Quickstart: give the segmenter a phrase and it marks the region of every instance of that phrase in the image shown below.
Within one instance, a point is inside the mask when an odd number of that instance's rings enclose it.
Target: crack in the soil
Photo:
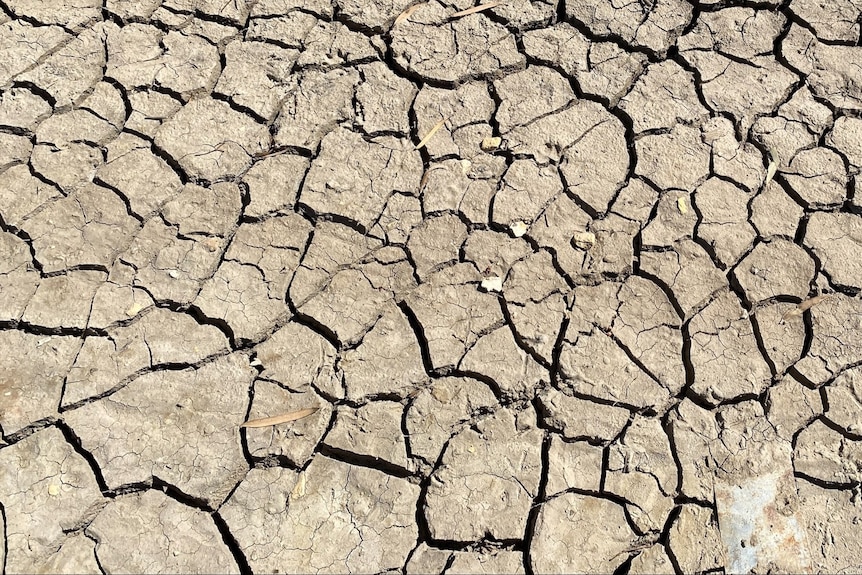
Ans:
[[[808,238],[811,216],[819,212],[862,215],[862,209],[856,203],[856,186],[860,176],[853,173],[852,155],[826,140],[836,119],[842,116],[859,118],[858,111],[841,109],[827,97],[807,88],[809,76],[791,64],[792,55],[784,54],[785,43],[794,27],[800,27],[813,35],[818,43],[828,47],[862,47],[862,31],[856,43],[817,38],[817,28],[791,9],[791,0],[783,0],[777,7],[770,1],[741,1],[728,8],[727,3],[693,6],[687,23],[672,30],[665,30],[671,42],[666,48],[649,48],[636,37],[639,30],[651,24],[654,6],[642,3],[643,12],[630,40],[621,32],[596,32],[600,22],[567,15],[573,1],[559,0],[542,20],[535,19],[524,25],[493,11],[470,17],[475,19],[486,19],[506,31],[503,40],[512,37],[517,54],[527,63],[508,65],[493,50],[501,46],[489,38],[480,38],[476,47],[471,46],[452,29],[452,38],[461,50],[476,49],[469,61],[469,69],[458,82],[428,77],[414,67],[415,63],[400,56],[396,58],[393,48],[396,32],[392,17],[377,24],[344,10],[340,1],[332,7],[332,17],[324,17],[312,7],[298,7],[287,14],[311,17],[319,24],[326,22],[341,30],[358,36],[371,47],[372,53],[356,57],[347,47],[337,55],[345,64],[324,61],[291,65],[291,74],[298,75],[311,70],[359,69],[362,65],[380,61],[399,79],[408,81],[417,89],[407,109],[407,133],[389,129],[367,133],[355,122],[361,106],[354,86],[348,107],[352,110],[343,125],[360,133],[365,140],[382,137],[401,140],[410,149],[420,140],[417,100],[424,87],[452,89],[466,83],[479,82],[486,84],[494,109],[487,119],[474,119],[457,125],[466,132],[488,125],[493,135],[501,135],[499,113],[505,101],[492,80],[527,67],[546,66],[564,78],[576,98],[561,106],[540,110],[527,124],[536,124],[574,106],[581,100],[598,103],[623,125],[626,144],[626,175],[611,193],[606,209],[598,211],[572,189],[560,167],[563,162],[562,156],[575,146],[577,141],[557,150],[562,158],[555,164],[565,195],[583,212],[592,219],[587,228],[616,211],[623,190],[637,179],[660,195],[668,191],[659,188],[649,177],[635,172],[640,160],[634,143],[637,139],[649,135],[670,134],[670,127],[635,133],[635,122],[627,109],[622,111],[617,101],[624,95],[586,93],[575,74],[566,73],[563,64],[554,58],[527,54],[523,39],[529,32],[562,24],[568,24],[592,46],[599,42],[608,42],[624,53],[642,55],[646,60],[624,90],[630,94],[650,66],[667,61],[674,62],[693,77],[696,101],[707,113],[709,117],[690,124],[700,130],[710,119],[725,118],[731,121],[736,142],[740,146],[751,145],[761,153],[764,169],[768,166],[770,151],[754,134],[753,126],[760,118],[779,117],[779,109],[804,89],[810,91],[812,100],[830,111],[831,121],[805,149],[820,147],[830,150],[839,156],[847,177],[845,197],[840,206],[809,205],[780,170],[772,181],[803,213],[790,240],[804,251],[814,264],[814,274],[809,287],[809,295],[817,295],[826,284],[838,297],[858,298],[862,285],[841,285],[834,280],[834,264],[818,255],[817,238]],[[459,541],[431,540],[431,527],[425,510],[430,482],[439,469],[454,436],[500,408],[518,406],[518,398],[509,396],[503,386],[491,376],[460,368],[463,357],[474,348],[468,345],[454,367],[434,368],[426,328],[406,300],[407,294],[402,293],[389,298],[387,305],[393,304],[404,317],[418,346],[423,368],[429,382],[452,376],[469,377],[487,386],[500,405],[487,412],[478,411],[455,427],[434,461],[426,461],[412,451],[408,428],[408,414],[422,386],[407,395],[386,392],[366,394],[361,402],[334,397],[312,382],[308,385],[326,401],[335,406],[359,407],[369,401],[384,400],[402,403],[400,426],[409,464],[417,466],[417,471],[371,456],[326,444],[326,438],[335,426],[337,409],[333,411],[326,428],[312,454],[298,471],[304,472],[314,458],[324,456],[357,467],[377,470],[395,478],[419,483],[419,491],[414,519],[418,532],[417,540],[406,556],[403,571],[423,542],[435,549],[451,551],[475,551],[484,545],[523,553],[523,569],[530,575],[537,569],[532,544],[540,537],[538,519],[544,504],[568,492],[608,500],[622,507],[629,529],[638,534],[628,508],[634,504],[619,496],[607,493],[605,487],[609,470],[610,446],[631,428],[635,411],[650,417],[659,417],[672,454],[677,473],[677,490],[673,496],[674,504],[655,542],[665,551],[676,573],[683,572],[683,563],[670,542],[670,532],[680,516],[683,504],[693,504],[716,511],[713,502],[699,501],[682,495],[683,467],[670,418],[672,408],[658,414],[629,405],[567,390],[570,395],[599,405],[622,407],[631,412],[628,420],[617,435],[602,448],[602,465],[598,492],[572,488],[549,497],[547,491],[549,479],[551,437],[562,430],[549,428],[543,420],[546,415],[535,395],[547,388],[568,388],[560,378],[560,363],[572,311],[570,306],[560,323],[549,362],[515,327],[504,293],[497,297],[503,322],[473,333],[477,340],[499,327],[509,329],[519,351],[548,371],[550,381],[542,381],[529,399],[534,404],[538,427],[543,430],[538,491],[532,502],[522,538],[503,541],[483,540],[468,544]],[[263,127],[275,137],[281,112],[270,119],[264,117],[251,106],[240,103],[235,97],[208,91],[182,93],[154,82],[150,87],[125,85],[118,74],[111,75],[109,62],[113,56],[107,32],[98,45],[104,56],[98,79],[70,99],[74,104],[58,106],[58,93],[53,85],[46,89],[29,80],[18,77],[38,70],[57,54],[73,44],[79,35],[99,25],[99,18],[120,30],[137,26],[153,26],[164,34],[176,30],[183,31],[195,21],[224,27],[222,39],[209,38],[203,31],[199,34],[209,45],[217,47],[219,75],[226,69],[225,47],[229,41],[243,41],[254,18],[275,22],[284,15],[267,14],[254,16],[254,2],[244,14],[235,18],[212,12],[213,7],[188,10],[163,5],[161,19],[133,16],[125,18],[103,5],[99,10],[99,15],[74,26],[60,23],[56,29],[66,32],[63,39],[52,46],[43,48],[0,92],[1,97],[6,90],[22,90],[49,106],[52,114],[78,108],[87,109],[95,117],[112,125],[110,116],[93,96],[98,81],[106,82],[117,92],[122,123],[117,126],[119,133],[136,136],[147,143],[146,150],[169,167],[182,184],[195,183],[205,186],[220,181],[234,181],[240,186],[241,208],[238,217],[222,235],[215,234],[210,237],[223,237],[226,243],[213,269],[217,271],[228,259],[226,255],[238,230],[245,225],[262,223],[280,214],[281,210],[259,216],[245,214],[252,201],[252,192],[244,181],[245,173],[265,157],[283,152],[307,158],[311,162],[300,177],[295,202],[285,210],[300,215],[312,228],[299,252],[297,270],[310,252],[317,227],[324,222],[331,222],[350,229],[362,236],[369,236],[380,240],[381,249],[398,247],[412,271],[412,279],[416,287],[424,283],[418,272],[416,253],[404,243],[389,242],[388,232],[377,233],[383,211],[366,227],[347,210],[337,213],[314,210],[302,197],[312,165],[321,162],[320,140],[308,147],[272,144],[261,153],[250,155],[249,164],[238,173],[210,180],[206,175],[190,175],[183,159],[156,144],[155,136],[126,125],[135,113],[132,96],[147,91],[169,97],[172,101],[183,105],[201,97],[209,97],[226,104],[230,111]],[[568,291],[560,292],[571,305],[571,292],[578,286],[607,282],[620,283],[632,275],[648,279],[662,291],[681,321],[680,331],[682,339],[681,361],[685,372],[685,384],[673,399],[677,402],[690,402],[714,414],[719,407],[739,405],[752,401],[760,402],[766,412],[768,392],[785,376],[795,379],[802,385],[819,390],[824,413],[809,420],[793,435],[792,448],[795,456],[799,434],[815,422],[820,422],[846,441],[862,442],[862,435],[847,430],[829,418],[830,401],[825,390],[841,375],[862,365],[862,359],[853,360],[826,381],[817,383],[810,381],[792,364],[781,372],[768,353],[764,333],[770,334],[758,320],[756,312],[768,304],[781,303],[799,303],[799,297],[780,294],[762,301],[754,301],[742,286],[736,274],[741,262],[766,240],[784,236],[766,237],[754,222],[755,216],[754,202],[767,187],[765,182],[758,190],[751,190],[746,205],[746,220],[757,236],[732,263],[727,264],[720,259],[718,248],[700,235],[705,224],[704,212],[696,201],[695,189],[687,190],[696,219],[690,239],[706,253],[713,266],[726,276],[730,291],[746,313],[758,352],[768,367],[772,379],[762,392],[741,394],[714,405],[693,391],[696,376],[692,353],[691,323],[717,295],[712,294],[687,316],[674,289],[655,275],[643,270],[641,260],[642,253],[664,251],[662,247],[645,249],[641,234],[648,224],[659,219],[658,202],[654,202],[632,240],[633,256],[631,270],[620,274],[580,276],[568,269],[564,253],[527,233],[518,241],[528,246],[530,255],[543,251],[549,253],[552,271],[568,285]],[[199,493],[187,493],[155,476],[145,484],[126,485],[116,490],[109,490],[104,475],[94,456],[82,447],[82,440],[63,420],[64,413],[109,397],[135,379],[147,373],[198,368],[227,354],[238,352],[249,354],[251,348],[268,339],[289,322],[304,326],[327,341],[335,349],[337,373],[344,352],[358,347],[370,331],[376,328],[381,315],[357,339],[350,338],[349,344],[339,340],[337,325],[328,325],[302,310],[307,301],[293,302],[290,295],[296,278],[295,272],[282,295],[287,309],[264,334],[252,339],[238,337],[230,320],[211,316],[195,303],[205,281],[201,280],[195,296],[187,303],[155,298],[153,286],[142,280],[133,285],[150,296],[158,307],[189,316],[200,326],[214,326],[229,342],[229,349],[193,362],[180,361],[147,366],[118,381],[109,390],[62,407],[68,381],[68,370],[64,375],[57,414],[31,423],[12,434],[2,436],[7,445],[0,444],[0,451],[52,425],[61,431],[66,441],[91,469],[103,496],[108,498],[145,489],[158,489],[182,504],[208,513],[214,521],[223,543],[229,549],[242,573],[252,573],[256,567],[243,551],[244,543],[221,516],[218,509],[213,510]],[[689,61],[677,46],[677,39],[692,33],[704,17],[726,9],[764,11],[775,11],[785,19],[772,44],[772,50],[766,54],[797,77],[773,107],[751,118],[748,130],[743,134],[744,119],[710,105],[704,91],[703,71]],[[488,155],[503,160],[495,191],[488,200],[486,222],[473,222],[461,209],[460,200],[458,208],[429,212],[423,190],[403,190],[396,186],[388,194],[385,206],[397,195],[418,199],[423,221],[430,216],[455,215],[465,227],[468,235],[479,230],[499,232],[511,239],[508,228],[492,218],[498,193],[504,189],[503,176],[517,159],[532,158],[531,154],[516,154],[504,147]],[[90,337],[109,337],[113,329],[131,326],[142,316],[138,313],[132,317],[118,319],[105,328],[89,327],[89,317],[85,328],[38,325],[21,320],[21,316],[0,317],[0,337],[13,330],[32,335],[74,337],[81,343],[71,365],[76,364],[84,342]],[[73,271],[95,271],[112,274],[112,266],[92,263],[77,263],[60,270],[44,272],[34,240],[28,230],[31,218],[45,209],[46,203],[34,208],[18,222],[11,226],[0,213],[0,230],[26,245],[29,252],[27,265],[38,273],[39,278],[47,278]],[[122,202],[126,214],[143,225],[153,218],[164,218],[160,208],[153,214],[137,214],[132,207],[132,199],[128,193],[104,181],[96,172],[88,177],[92,184],[108,190]],[[294,469],[286,457],[254,457],[249,450],[246,433],[243,429],[238,434],[245,462],[249,469],[272,465]],[[72,193],[50,178],[58,176],[50,170],[40,173],[29,160],[12,158],[10,165],[26,165],[30,177],[60,193],[56,199],[63,199]],[[18,14],[25,10],[0,1],[0,9],[10,21],[24,23],[33,29],[48,28],[50,23],[41,21],[41,17]],[[828,481],[794,470],[795,477],[827,490],[850,490],[859,488],[858,480]],[[810,358],[814,344],[816,327],[810,309],[801,314],[804,331],[801,358]],[[634,350],[623,344],[617,336],[609,334],[614,343],[634,365],[648,377],[659,383],[659,379]],[[415,152],[421,160],[421,169],[424,176],[442,162],[460,158],[456,155],[433,156],[426,147]],[[460,263],[468,262],[465,240],[458,248],[458,258],[435,265],[423,275],[425,280]],[[3,126],[1,136],[29,138],[34,145],[39,121],[28,127],[13,125]],[[708,178],[716,178],[744,189],[745,185],[724,174],[716,174],[715,151],[710,150]],[[373,260],[366,259],[349,265],[340,260],[320,289],[327,288],[336,272],[347,269],[357,269]],[[734,63],[745,64],[748,60],[724,48],[689,48],[693,50],[715,51]],[[614,573],[628,573],[639,551],[631,550]],[[245,418],[249,418],[255,397],[255,382],[270,380],[256,377],[249,387]],[[289,51],[296,47],[290,42],[261,37],[260,42]],[[487,55],[492,55],[498,69],[490,71],[474,68]],[[69,141],[85,143],[106,157],[107,143],[88,142],[85,137]],[[116,261],[121,261],[124,253],[137,238],[137,232],[125,238],[126,244],[117,250]],[[2,571],[7,570],[9,554],[7,535],[4,542]],[[0,500],[0,514],[8,536],[7,510]],[[443,567],[444,572],[454,565],[455,554],[451,552]],[[179,239],[185,239],[178,227],[164,222]],[[253,267],[266,277],[264,266],[255,263],[239,262]],[[0,261],[0,289],[7,274]],[[343,374],[339,374],[342,395],[347,395]],[[1,206],[15,207],[4,199],[0,190]],[[450,27],[459,20],[448,19],[441,25]],[[0,364],[0,383],[3,383],[5,365]],[[237,134],[237,145],[244,150],[248,149]],[[398,377],[397,373],[379,373],[379,377]],[[167,19],[173,15],[180,24],[169,24]],[[242,483],[241,479],[230,492],[228,500]],[[332,166],[334,174],[347,166]],[[307,35],[299,42],[307,49]],[[255,368],[260,376],[264,368],[258,364]],[[96,564],[104,571],[96,552]],[[484,43],[488,44],[484,52],[478,48]],[[579,138],[590,134],[590,127]],[[285,98],[280,107],[289,105]],[[555,196],[543,209],[548,209]],[[9,171],[0,171],[1,178]],[[94,304],[90,301],[90,314]]]

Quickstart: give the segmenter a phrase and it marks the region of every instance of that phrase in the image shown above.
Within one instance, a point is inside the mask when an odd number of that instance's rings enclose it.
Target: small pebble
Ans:
[[[500,146],[503,140],[499,137],[487,137],[482,140],[480,147],[482,150],[487,152],[497,150]]]
[[[510,226],[510,230],[513,236],[517,238],[521,237],[525,235],[528,229],[527,225],[521,221],[516,221]]]
[[[482,280],[481,287],[487,291],[492,292],[498,292],[502,291],[503,280],[498,276],[493,276]]]
[[[596,235],[590,232],[581,232],[574,235],[573,240],[575,246],[579,248],[584,250],[588,250],[594,245],[596,241]]]

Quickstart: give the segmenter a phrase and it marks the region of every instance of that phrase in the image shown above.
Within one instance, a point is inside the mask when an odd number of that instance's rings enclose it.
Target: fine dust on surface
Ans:
[[[0,0],[0,538],[2,572],[423,573],[531,573],[862,572],[862,65],[862,3],[858,0],[500,0]]]

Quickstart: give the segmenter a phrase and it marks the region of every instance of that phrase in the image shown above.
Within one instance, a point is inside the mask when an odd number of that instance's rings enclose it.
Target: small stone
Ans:
[[[510,226],[510,230],[513,236],[517,238],[522,237],[528,231],[528,226],[522,221],[516,221]]]
[[[481,142],[480,147],[483,151],[490,152],[499,149],[502,142],[502,138],[498,137],[486,137]]]
[[[60,486],[56,484],[51,484],[48,488],[48,494],[52,496],[56,496],[60,494]]]
[[[589,250],[594,245],[596,241],[596,237],[594,233],[588,232],[581,232],[574,235],[573,242],[575,245],[577,247],[584,250]]]
[[[688,213],[688,207],[686,203],[685,198],[684,196],[680,196],[677,200],[677,206],[680,213],[684,215]]]
[[[485,290],[491,292],[498,292],[502,291],[503,281],[501,277],[497,276],[493,276],[482,280],[481,287]]]
[[[134,302],[125,312],[127,316],[132,317],[136,316],[145,306],[139,302]],[[175,273],[177,272],[172,272]]]

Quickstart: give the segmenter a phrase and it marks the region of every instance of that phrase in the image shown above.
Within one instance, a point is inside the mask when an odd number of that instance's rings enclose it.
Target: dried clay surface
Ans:
[[[862,573],[862,32],[861,0],[0,0],[0,570],[4,573]]]

